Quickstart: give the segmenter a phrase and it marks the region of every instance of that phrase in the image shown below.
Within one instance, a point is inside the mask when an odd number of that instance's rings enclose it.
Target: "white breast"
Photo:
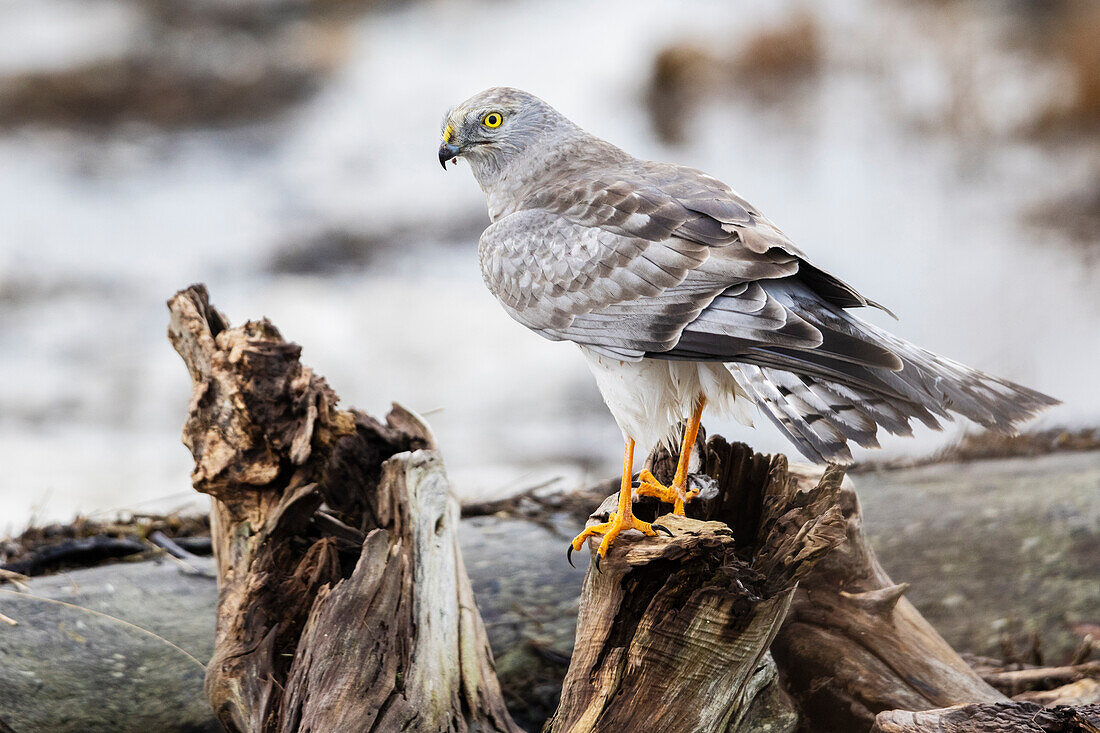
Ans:
[[[708,403],[708,410],[729,415],[746,425],[751,425],[751,400],[738,386],[730,371],[737,366],[718,363],[645,359],[635,362],[623,361],[599,354],[580,346],[605,402],[626,438],[634,439],[642,456],[659,442],[672,440],[680,422],[690,417],[699,398],[705,396]]]

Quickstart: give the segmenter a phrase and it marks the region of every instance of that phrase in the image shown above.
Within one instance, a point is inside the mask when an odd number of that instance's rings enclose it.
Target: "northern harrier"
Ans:
[[[1045,395],[935,355],[858,318],[849,309],[879,305],[815,265],[785,235],[726,184],[693,168],[641,160],[581,129],[543,101],[516,88],[495,88],[479,93],[450,111],[443,122],[440,163],[463,156],[486,195],[491,224],[480,237],[479,258],[483,280],[513,318],[546,338],[577,342],[626,441],[618,508],[608,522],[583,531],[570,546],[578,551],[587,537],[603,534],[596,563],[622,529],[636,529],[653,536],[654,527],[633,517],[631,499],[634,443],[646,448],[671,438],[686,419],[678,467],[671,486],[664,486],[643,470],[638,492],[672,504],[677,515],[697,492],[687,490],[687,466],[705,406],[752,424],[746,407],[755,402],[806,457],[816,462],[850,463],[849,441],[877,448],[876,429],[910,436],[912,418],[936,429],[952,412],[1002,432],[1058,401]]]

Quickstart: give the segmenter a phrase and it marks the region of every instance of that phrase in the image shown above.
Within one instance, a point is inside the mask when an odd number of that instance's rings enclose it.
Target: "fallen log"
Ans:
[[[35,552],[25,559],[4,564],[0,569],[26,576],[40,575],[68,566],[91,566],[109,558],[118,558],[141,553],[149,550],[145,544],[135,538],[97,535],[91,537],[65,540],[42,548]]]
[[[1032,702],[1045,706],[1066,705],[1078,705],[1100,704],[1100,680],[1086,677],[1073,682],[1050,689],[1024,692],[1013,696],[1013,700]]]
[[[383,423],[362,413],[338,410],[336,393],[298,359],[301,348],[285,341],[266,319],[233,328],[210,304],[204,286],[192,286],[171,298],[169,337],[190,371],[194,387],[183,438],[194,457],[193,486],[213,497],[211,526],[219,589],[214,655],[206,669],[205,691],[220,722],[230,731],[353,731],[358,730],[517,731],[504,706],[484,631],[454,536],[459,516],[429,430],[416,416],[396,405]]]

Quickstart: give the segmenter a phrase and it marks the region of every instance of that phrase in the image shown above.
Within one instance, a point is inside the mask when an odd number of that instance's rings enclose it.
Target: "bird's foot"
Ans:
[[[673,514],[684,516],[685,512],[684,508],[686,504],[699,495],[700,491],[697,487],[687,491],[686,486],[681,486],[675,481],[672,486],[666,486],[659,482],[648,469],[643,469],[639,475],[639,485],[637,491],[638,496],[648,496],[656,498],[661,502],[673,504]]]
[[[567,558],[572,566],[571,554],[575,551],[580,551],[587,539],[592,536],[601,535],[603,538],[598,548],[594,561],[597,571],[600,567],[600,562],[606,555],[608,550],[620,532],[631,529],[638,530],[648,536],[656,536],[659,528],[671,536],[671,532],[663,527],[656,528],[650,523],[639,520],[632,515],[622,519],[619,512],[612,512],[609,521],[588,527],[573,539],[567,551]]]

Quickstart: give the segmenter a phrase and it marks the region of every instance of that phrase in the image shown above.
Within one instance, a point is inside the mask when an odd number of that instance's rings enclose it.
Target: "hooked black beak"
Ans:
[[[439,162],[445,171],[447,167],[446,164],[448,160],[454,158],[459,154],[460,150],[458,146],[452,144],[444,143],[439,147]]]

